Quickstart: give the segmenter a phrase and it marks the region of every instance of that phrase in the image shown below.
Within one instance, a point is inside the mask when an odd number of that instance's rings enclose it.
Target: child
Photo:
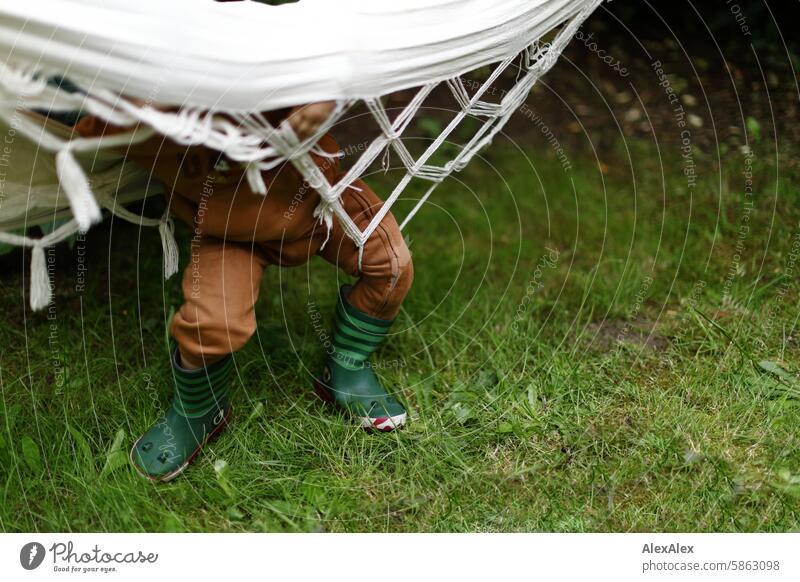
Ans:
[[[329,237],[326,228],[312,215],[320,196],[305,184],[300,173],[289,163],[261,174],[269,191],[265,197],[248,189],[243,167],[218,152],[204,147],[185,147],[157,136],[126,150],[127,158],[143,166],[168,187],[170,211],[193,228],[190,260],[183,277],[184,302],[171,322],[171,333],[177,344],[171,360],[175,383],[171,407],[132,447],[130,457],[137,471],[151,480],[167,481],[179,476],[207,442],[221,431],[229,420],[233,362],[231,354],[242,348],[256,330],[255,306],[265,266],[299,266],[316,254],[358,279],[354,285],[341,287],[334,318],[332,348],[315,383],[317,393],[355,416],[362,427],[386,431],[402,426],[406,420],[406,409],[382,387],[368,359],[384,341],[414,278],[411,258],[394,217],[389,212],[364,246],[361,270],[358,263],[358,249],[335,220]],[[274,123],[285,117],[301,140],[315,133],[334,107],[327,101],[269,114]],[[341,205],[362,230],[379,210],[382,202],[360,179],[342,193]],[[86,137],[118,130],[91,116],[80,119],[74,128]],[[337,158],[314,156],[314,160],[331,183],[341,175]],[[317,145],[329,154],[339,151],[331,135],[324,135]]]

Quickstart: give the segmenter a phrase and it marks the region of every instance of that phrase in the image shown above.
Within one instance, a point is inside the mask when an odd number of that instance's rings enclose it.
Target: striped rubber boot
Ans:
[[[334,323],[333,348],[326,360],[321,379],[315,379],[315,389],[319,396],[327,401],[336,403],[356,417],[363,428],[390,431],[403,425],[407,416],[405,408],[382,387],[368,359],[375,352],[384,340],[393,322],[372,317],[353,307],[346,299],[351,286],[343,286],[340,291]]]
[[[173,479],[183,472],[201,450],[203,446],[222,431],[230,417],[229,395],[232,382],[233,359],[230,355],[206,368],[195,370],[186,370],[177,363],[178,351],[176,348],[172,358],[172,363],[175,380],[174,398],[170,407],[135,443],[130,452],[131,463],[142,476],[151,480],[165,482]]]

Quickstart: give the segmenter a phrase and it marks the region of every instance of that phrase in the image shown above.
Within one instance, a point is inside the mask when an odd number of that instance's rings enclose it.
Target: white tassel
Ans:
[[[52,299],[52,289],[48,274],[44,249],[43,245],[35,244],[32,249],[30,273],[31,277],[30,286],[30,303],[31,307],[35,312],[49,305]]]
[[[313,215],[314,217],[319,219],[319,223],[325,225],[327,230],[326,237],[321,246],[320,250],[324,249],[330,238],[333,225],[333,211],[331,207],[322,200],[315,209]]]
[[[246,175],[249,187],[254,192],[263,195],[267,195],[267,188],[262,176],[261,171],[257,162],[249,162],[246,167]]]
[[[101,217],[100,208],[92,193],[89,182],[80,166],[73,156],[68,145],[56,154],[56,168],[59,181],[69,200],[73,216],[82,231],[86,231],[95,223],[100,221]]]
[[[169,218],[165,218],[160,223],[158,227],[161,239],[164,264],[164,273],[165,279],[168,279],[178,271],[179,261],[179,250],[174,235],[174,222]]]

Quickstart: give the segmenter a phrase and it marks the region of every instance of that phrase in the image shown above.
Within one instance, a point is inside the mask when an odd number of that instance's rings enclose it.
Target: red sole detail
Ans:
[[[314,390],[318,397],[324,401],[330,403],[334,403],[334,397],[330,390],[327,387],[317,380],[314,380]]]
[[[390,426],[384,428],[372,427],[362,427],[363,430],[370,433],[375,432],[391,432],[395,429],[394,428]]]
[[[129,460],[139,475],[153,482],[168,482],[179,476],[185,469],[189,467],[205,446],[217,438],[228,425],[232,412],[232,405],[220,423],[192,453],[187,459],[184,465],[174,472],[160,477],[155,477],[148,475],[139,469],[133,459],[133,453],[139,440],[136,441],[131,449]]]
[[[373,426],[362,426],[363,430],[370,432],[376,431],[383,432],[391,432],[397,427],[391,426],[393,425],[388,425],[382,428],[379,427],[380,421],[379,423],[376,419]]]
[[[335,403],[335,399],[330,389],[319,381],[315,379],[313,388],[318,397],[326,403]],[[361,426],[362,429],[369,432],[373,431],[390,432],[396,427],[389,425],[383,428],[377,426],[390,419],[388,417],[380,417],[382,418],[370,419],[374,426]]]

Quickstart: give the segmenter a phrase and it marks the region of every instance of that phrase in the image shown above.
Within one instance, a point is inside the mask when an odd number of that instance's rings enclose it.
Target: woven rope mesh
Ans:
[[[584,19],[594,10],[601,0],[578,0],[559,4],[564,11],[558,22],[554,19],[543,37],[540,32],[534,39],[498,30],[508,44],[507,57],[464,74],[377,96],[337,101],[336,110],[314,135],[300,143],[286,121],[275,127],[259,111],[214,111],[195,106],[166,111],[119,98],[119,93],[98,85],[79,93],[62,91],[47,84],[45,74],[32,63],[0,64],[0,87],[8,98],[0,104],[0,117],[32,147],[17,147],[17,154],[35,160],[16,164],[18,175],[6,181],[0,201],[0,243],[32,247],[36,257],[46,248],[99,221],[101,207],[126,220],[160,228],[167,277],[177,270],[177,252],[168,215],[157,219],[140,217],[124,209],[123,204],[155,193],[144,171],[115,175],[113,153],[108,166],[87,178],[77,159],[82,154],[97,159],[98,153],[115,152],[111,149],[159,133],[181,144],[208,146],[245,165],[247,181],[253,191],[269,195],[260,172],[282,163],[292,163],[322,198],[315,214],[328,228],[336,219],[356,245],[362,248],[384,217],[411,188],[413,204],[398,218],[403,229],[428,200],[438,184],[455,172],[461,171],[480,150],[489,144],[524,101],[534,84],[551,68]],[[133,133],[90,139],[77,139],[54,130],[28,114],[42,108],[61,112],[81,108],[119,126],[139,126]],[[376,172],[392,173],[389,189],[381,192],[385,204],[362,231],[342,208],[340,197],[358,178],[368,178]],[[311,156],[317,139],[331,130],[342,146],[340,163],[346,169],[337,182],[329,183]],[[35,272],[32,264],[31,304],[35,309],[45,306],[52,296],[47,272]],[[13,229],[64,216],[70,220],[41,239],[32,238]]]
[[[399,219],[403,228],[423,206],[438,185],[451,174],[462,170],[481,149],[487,146],[525,100],[535,82],[552,67],[584,17],[580,14],[560,27],[549,41],[538,39],[518,54],[479,71],[384,97],[346,103],[330,119],[324,130],[347,124],[348,119],[355,119],[362,140],[343,145],[342,154],[347,171],[337,183],[328,183],[305,149],[280,141],[272,142],[303,174],[307,182],[314,186],[322,197],[325,211],[333,213],[357,245],[362,246],[412,182],[418,180],[427,183],[424,193],[410,211]],[[340,194],[354,181],[377,171],[390,171],[399,174],[394,189],[383,194],[385,203],[365,230],[359,230],[339,203]],[[450,119],[430,129],[425,130],[426,112]],[[371,129],[374,136],[368,142],[362,139]]]

